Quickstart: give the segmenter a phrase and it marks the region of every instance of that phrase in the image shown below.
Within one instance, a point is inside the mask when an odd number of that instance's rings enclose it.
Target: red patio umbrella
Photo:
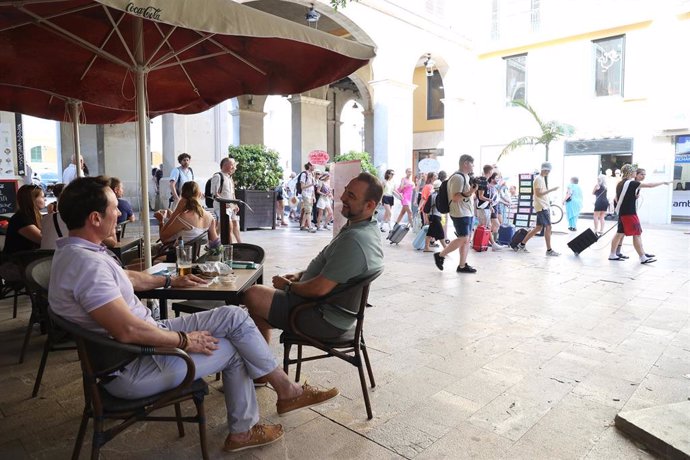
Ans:
[[[350,74],[374,57],[372,47],[341,38],[226,0],[0,0],[0,109],[58,120],[65,120],[65,108],[59,109],[59,100],[81,101],[84,120],[88,123],[114,123],[138,121],[142,203],[147,197],[146,118],[166,113],[190,114],[204,111],[229,98],[244,94],[297,94],[332,82]],[[148,208],[143,206],[144,242],[150,242]],[[77,106],[74,102],[71,119],[76,122]]]

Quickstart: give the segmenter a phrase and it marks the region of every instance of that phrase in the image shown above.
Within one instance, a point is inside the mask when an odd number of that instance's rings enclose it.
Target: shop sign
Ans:
[[[672,216],[681,216],[690,217],[690,191],[674,191],[672,197]]]
[[[326,151],[320,150],[314,150],[308,153],[308,161],[314,165],[324,165],[328,163],[329,159],[329,155]]]
[[[675,162],[676,164],[683,163],[690,163],[690,153],[679,153],[675,155]]]

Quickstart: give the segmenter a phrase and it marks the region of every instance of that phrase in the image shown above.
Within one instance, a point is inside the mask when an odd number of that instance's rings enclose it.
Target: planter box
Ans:
[[[247,203],[253,209],[253,213],[247,210],[245,206],[240,206],[240,228],[243,232],[249,229],[264,228],[268,228],[275,229],[275,212],[276,200],[274,191],[236,190],[236,194],[237,198]]]

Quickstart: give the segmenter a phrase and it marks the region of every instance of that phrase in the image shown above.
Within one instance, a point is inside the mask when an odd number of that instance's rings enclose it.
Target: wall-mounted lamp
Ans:
[[[431,57],[430,53],[427,53],[425,63],[424,61],[425,72],[427,77],[430,77],[434,75],[434,68],[435,62]]]
[[[313,3],[310,9],[309,9],[305,15],[306,20],[309,25],[313,24],[316,27],[321,15],[319,12],[314,9],[314,5]]]
[[[354,102],[353,103],[352,108],[354,109],[358,109],[359,107],[356,101]]]
[[[253,95],[249,95],[247,99],[247,105],[249,106],[253,106]]]

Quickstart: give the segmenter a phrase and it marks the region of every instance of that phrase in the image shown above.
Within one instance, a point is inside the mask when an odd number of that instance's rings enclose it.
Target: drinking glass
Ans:
[[[223,246],[223,262],[232,268],[233,256],[233,249],[232,244],[228,244]]]
[[[176,247],[177,263],[177,272],[178,276],[184,276],[192,273],[192,247]]]

